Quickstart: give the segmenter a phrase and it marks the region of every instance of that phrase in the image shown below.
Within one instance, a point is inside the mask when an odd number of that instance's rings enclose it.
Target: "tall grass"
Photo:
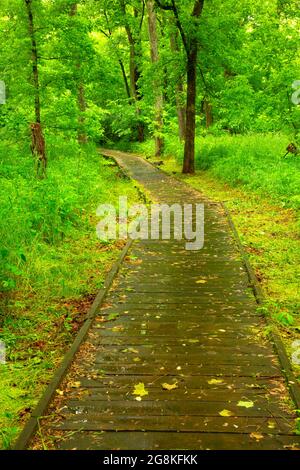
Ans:
[[[228,135],[215,137],[210,135],[203,138],[197,136],[195,156],[197,170],[208,170],[214,176],[234,187],[243,186],[250,190],[258,193],[287,207],[300,208],[300,157],[290,155],[283,159],[289,140],[287,136],[279,134],[254,134],[252,135]],[[172,140],[167,142],[167,153],[174,153],[178,160],[182,161],[182,151],[178,150],[178,142]]]
[[[290,155],[283,159],[286,149],[290,141],[289,137],[283,134],[263,134],[229,135],[223,133],[215,136],[208,134],[203,137],[196,137],[195,154],[196,170],[203,170],[234,187],[244,187],[282,205],[284,207],[300,208],[300,156]],[[165,154],[174,158],[181,164],[183,157],[183,144],[176,137],[168,135],[165,138]],[[153,142],[148,141],[135,149],[142,150],[147,155],[153,155]]]
[[[97,205],[103,202],[115,202],[120,191],[126,193],[130,185],[120,178],[115,178],[115,172],[102,161],[92,145],[83,152],[75,144],[67,146],[62,140],[60,149],[57,141],[54,155],[50,153],[50,161],[47,180],[37,180],[34,176],[34,171],[30,156],[21,158],[17,150],[12,148],[8,151],[2,147],[0,151],[3,156],[0,167],[0,215],[1,219],[0,236],[1,241],[0,252],[1,265],[0,272],[0,291],[5,292],[17,289],[25,283],[29,289],[34,287],[39,281],[46,282],[55,270],[53,266],[60,250],[69,239],[76,239],[81,234],[92,230],[90,223],[91,215],[95,213]],[[43,259],[51,259],[51,267],[46,262],[43,267]]]
[[[30,412],[67,346],[78,329],[93,297],[102,284],[107,270],[118,254],[118,245],[106,244],[97,239],[95,229],[97,221],[95,214],[97,206],[101,203],[116,203],[119,195],[127,195],[130,201],[137,202],[138,196],[133,184],[108,162],[99,156],[92,144],[82,151],[75,142],[49,138],[47,142],[49,157],[48,178],[42,181],[35,180],[32,160],[27,148],[22,151],[17,147],[0,143],[0,214],[1,220],[0,235],[1,239],[0,254],[0,340],[4,341],[7,349],[7,364],[0,364],[0,386],[1,390],[0,411],[0,447],[9,447],[20,428],[20,423]]]

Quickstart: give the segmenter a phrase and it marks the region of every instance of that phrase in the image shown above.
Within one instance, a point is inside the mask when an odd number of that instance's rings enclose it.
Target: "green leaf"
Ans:
[[[108,316],[108,321],[114,320],[118,318],[120,315],[119,313],[110,313]]]

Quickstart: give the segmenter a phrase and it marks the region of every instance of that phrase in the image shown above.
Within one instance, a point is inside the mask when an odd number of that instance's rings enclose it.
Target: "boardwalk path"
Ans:
[[[51,435],[55,447],[66,449],[273,449],[289,448],[300,441],[294,434],[294,416],[286,403],[288,395],[276,355],[271,344],[263,339],[264,322],[256,312],[257,305],[226,218],[220,206],[205,200],[198,192],[164,174],[140,158],[122,153],[106,151],[158,202],[205,202],[205,247],[199,252],[185,251],[183,241],[143,241],[134,243],[110,292],[90,331],[88,336],[50,409],[51,419],[42,421],[42,434],[48,443]],[[131,393],[139,382],[143,384],[148,394],[139,398]],[[162,383],[177,386],[172,390],[163,390]]]

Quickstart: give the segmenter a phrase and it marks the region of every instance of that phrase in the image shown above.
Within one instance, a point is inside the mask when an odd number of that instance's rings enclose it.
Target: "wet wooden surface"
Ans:
[[[135,241],[113,286],[71,368],[48,413],[51,417],[40,420],[41,430],[31,445],[36,448],[41,446],[41,435],[46,446],[62,449],[289,449],[300,447],[299,438],[294,434],[295,417],[276,354],[264,335],[265,323],[257,312],[257,305],[245,270],[225,215],[220,206],[203,198],[197,191],[166,175],[138,157],[118,152],[106,151],[143,187],[155,202],[171,204],[176,203],[205,203],[205,243],[203,249],[195,252],[185,250],[185,241],[169,240]],[[147,394],[138,396],[133,393],[137,384],[142,384]],[[164,384],[175,387],[167,391]]]

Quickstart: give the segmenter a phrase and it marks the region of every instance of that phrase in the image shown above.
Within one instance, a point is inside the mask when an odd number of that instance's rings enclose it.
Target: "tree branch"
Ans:
[[[175,18],[176,24],[179,30],[183,43],[185,50],[188,56],[190,49],[186,35],[184,31],[180,20],[179,15],[175,1],[176,0],[172,0],[172,7]]]
[[[140,23],[139,28],[139,32],[141,32],[144,18],[145,10],[145,1],[143,0],[143,5],[142,10]]]
[[[98,27],[99,30],[105,37],[110,38],[111,36],[111,34],[104,31],[103,29],[99,28]]]

